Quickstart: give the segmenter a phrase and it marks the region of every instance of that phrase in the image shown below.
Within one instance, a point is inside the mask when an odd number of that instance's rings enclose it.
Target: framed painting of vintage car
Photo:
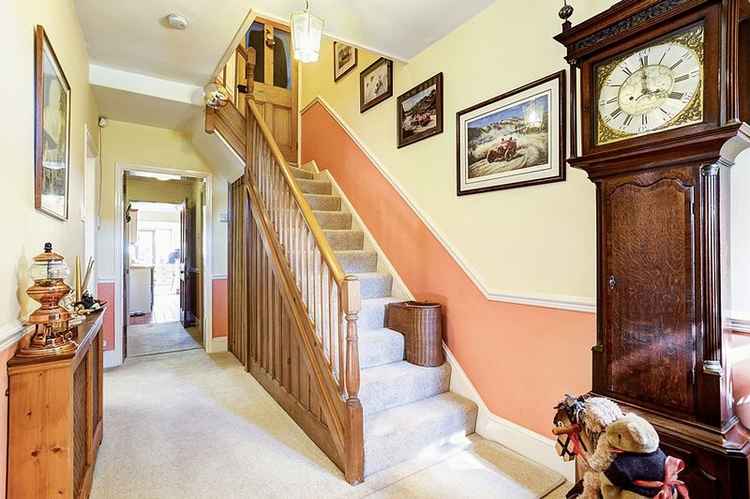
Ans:
[[[457,113],[457,195],[463,195],[563,181],[566,175],[565,160],[565,72],[561,71],[466,109]]]
[[[358,62],[358,50],[354,47],[335,41],[334,42],[334,81],[338,81],[355,68]]]
[[[414,143],[443,132],[443,74],[439,73],[426,81],[399,96],[397,102],[397,114],[398,148]]]
[[[393,61],[384,58],[380,58],[360,73],[360,112],[363,113],[368,110],[391,97],[393,94]]]
[[[42,26],[37,26],[35,34],[35,208],[62,221],[68,219],[68,195],[70,152],[70,120],[71,88],[59,62]]]

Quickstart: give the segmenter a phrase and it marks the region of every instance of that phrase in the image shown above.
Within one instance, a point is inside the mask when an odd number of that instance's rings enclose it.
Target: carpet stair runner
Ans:
[[[464,437],[474,432],[478,407],[469,400],[449,391],[451,370],[448,362],[438,367],[420,367],[404,361],[404,340],[402,334],[383,327],[387,303],[402,301],[392,295],[393,278],[389,273],[378,272],[378,253],[365,249],[364,232],[353,227],[352,215],[342,210],[341,198],[335,195],[332,184],[307,170],[293,167],[292,172],[326,235],[345,273],[357,275],[361,283],[362,307],[358,320],[361,379],[360,397],[365,415],[365,477],[425,453],[449,449]]]

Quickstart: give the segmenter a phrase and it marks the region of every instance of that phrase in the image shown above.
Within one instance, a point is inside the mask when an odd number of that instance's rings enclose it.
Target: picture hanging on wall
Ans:
[[[35,34],[35,205],[36,209],[64,221],[68,218],[68,195],[70,152],[70,115],[71,89],[53,49],[42,26],[37,26]]]
[[[398,147],[400,148],[443,132],[443,74],[439,73],[431,78],[398,97],[397,112]]]
[[[566,175],[565,160],[565,72],[561,71],[457,113],[457,195],[463,195],[563,181]]]
[[[358,62],[358,50],[351,46],[335,41],[333,45],[334,57],[334,81],[338,81],[355,68]]]
[[[393,61],[384,58],[380,58],[360,73],[360,111],[363,113],[380,103],[389,98],[393,95]]]

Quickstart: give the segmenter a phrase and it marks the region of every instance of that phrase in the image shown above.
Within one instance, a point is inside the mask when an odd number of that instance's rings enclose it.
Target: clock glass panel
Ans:
[[[598,97],[597,112],[596,144],[600,145],[703,122],[704,58],[704,26],[700,24],[672,34],[665,38],[598,65],[594,70]]]

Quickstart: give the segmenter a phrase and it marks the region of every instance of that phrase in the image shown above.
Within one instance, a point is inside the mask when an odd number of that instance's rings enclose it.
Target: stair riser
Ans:
[[[375,305],[370,305],[365,300],[362,304],[362,309],[359,315],[358,322],[359,328],[364,330],[369,329],[375,329],[384,327],[385,307],[382,303],[378,303]]]
[[[290,169],[294,177],[300,179],[314,179],[314,177],[313,173],[297,168],[292,167]]]
[[[332,212],[339,211],[341,206],[341,200],[339,197],[326,195],[314,195],[306,194],[306,198],[310,206],[313,210],[324,211],[330,211]]]
[[[458,448],[469,444],[460,442],[456,443],[457,436],[474,434],[477,414],[477,407],[472,405],[472,407],[454,407],[449,410],[441,411],[441,415],[429,424],[407,432],[399,431],[398,425],[394,425],[393,432],[389,434],[366,435],[365,454],[365,477],[380,471],[421,455],[437,455],[449,452],[451,447]]]
[[[334,251],[351,251],[362,250],[364,246],[364,236],[363,232],[357,231],[326,231],[326,236]]]
[[[296,181],[303,193],[312,194],[321,194],[328,195],[332,194],[332,187],[330,183],[325,181],[304,180],[300,179]]]
[[[360,283],[361,295],[363,299],[387,297],[391,295],[392,287],[392,276],[384,274],[373,277],[364,278],[360,279]]]
[[[321,227],[325,230],[344,230],[351,229],[352,219],[351,214],[340,212],[332,212],[316,211],[315,215]]]
[[[432,397],[448,391],[450,382],[450,368],[447,363],[440,367],[430,368],[416,368],[398,379],[369,379],[363,374],[359,397],[366,415],[375,413]]]
[[[357,252],[347,253],[337,252],[336,255],[343,270],[347,273],[352,273],[375,272],[377,269],[377,254],[374,252]]]
[[[404,337],[399,333],[395,333],[376,341],[369,341],[365,340],[360,336],[359,348],[360,368],[363,369],[380,366],[404,360]]]

